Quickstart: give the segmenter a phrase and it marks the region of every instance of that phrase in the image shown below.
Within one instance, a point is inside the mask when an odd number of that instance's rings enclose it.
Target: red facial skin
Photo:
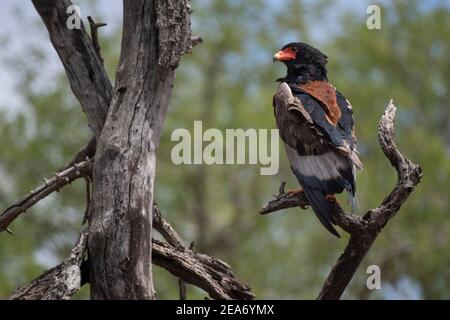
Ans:
[[[286,49],[278,51],[274,56],[274,60],[280,61],[284,61],[295,60],[296,58],[296,51],[292,48],[290,47],[286,48]]]

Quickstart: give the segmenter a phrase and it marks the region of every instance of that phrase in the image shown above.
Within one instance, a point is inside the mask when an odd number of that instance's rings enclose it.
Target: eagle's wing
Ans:
[[[357,169],[362,169],[363,166],[359,158],[356,148],[356,137],[354,131],[354,124],[353,111],[350,103],[343,95],[328,83],[324,85],[317,85],[317,83],[324,84],[322,81],[315,81],[315,87],[312,85],[301,88],[295,85],[290,86],[291,91],[295,97],[297,97],[305,110],[309,113],[314,123],[317,127],[329,140],[330,144],[341,151],[349,157]],[[316,90],[316,87],[324,87],[330,91],[320,90]],[[334,99],[322,97],[322,96],[332,95]],[[331,107],[324,107],[325,103]],[[337,117],[331,117],[331,115],[337,115]]]
[[[338,127],[342,133],[344,148],[343,146],[343,151],[347,153],[351,159],[353,163],[357,169],[362,169],[363,165],[359,158],[356,146],[357,146],[357,141],[354,129],[354,120],[352,107],[349,101],[338,91],[336,91],[337,103],[341,111],[341,117],[338,123]]]
[[[328,121],[326,112],[316,99],[304,92],[294,92],[294,96],[290,87],[285,83],[281,83],[274,97],[274,109],[276,121],[281,137],[284,142],[291,167],[295,175],[305,191],[305,195],[314,211],[322,223],[333,235],[340,236],[331,224],[334,223],[329,202],[324,198],[328,194],[335,194],[347,189],[353,196],[355,192],[355,186],[353,152],[351,145],[354,139],[347,141],[346,129],[342,129],[339,124],[335,126]],[[342,127],[352,127],[346,115],[341,115]],[[350,137],[352,136],[350,128]]]

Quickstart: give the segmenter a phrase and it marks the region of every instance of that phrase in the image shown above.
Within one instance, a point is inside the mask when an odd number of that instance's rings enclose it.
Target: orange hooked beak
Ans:
[[[278,51],[278,52],[274,54],[273,58],[273,62],[280,61],[284,61],[295,60],[296,58],[296,52],[291,48],[286,48],[286,49]]]

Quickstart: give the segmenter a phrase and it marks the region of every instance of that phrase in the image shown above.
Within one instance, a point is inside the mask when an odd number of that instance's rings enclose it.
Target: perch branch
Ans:
[[[300,207],[305,210],[309,204],[305,197],[304,193],[297,194],[293,194],[285,192],[285,187],[286,181],[282,181],[279,190],[279,194],[275,196],[274,195],[275,199],[269,202],[261,209],[259,213],[263,215],[271,213],[284,209],[294,207]]]
[[[274,196],[276,198],[270,201],[260,210],[260,214],[264,215],[266,214],[278,212],[281,210],[294,207],[300,207],[305,210],[309,205],[304,193],[296,194],[284,192],[285,182],[283,181],[280,186],[278,195]],[[333,207],[333,214],[337,225],[350,234],[363,231],[367,223],[367,222],[360,218],[347,212],[335,203],[330,203]]]
[[[362,219],[368,223],[364,231],[352,234],[346,249],[332,269],[317,299],[339,299],[356,271],[359,265],[379,233],[386,224],[399,210],[414,189],[421,182],[422,172],[420,166],[414,163],[402,155],[396,146],[394,140],[394,124],[396,108],[391,100],[380,121],[378,133],[380,145],[385,155],[396,169],[398,176],[398,181],[392,192],[386,198],[378,207],[366,213]]]
[[[380,145],[384,153],[398,173],[398,181],[393,190],[378,207],[369,211],[361,218],[347,213],[338,205],[333,205],[333,215],[336,220],[336,224],[350,234],[350,238],[346,248],[333,267],[326,280],[317,299],[339,299],[379,233],[386,224],[399,210],[417,184],[419,184],[422,176],[421,168],[402,155],[394,143],[394,123],[396,108],[391,99],[380,121],[378,133]],[[288,194],[284,192],[284,184],[281,185],[279,195],[263,207],[259,213],[266,214],[292,207],[304,207],[309,204],[303,194],[297,195]]]

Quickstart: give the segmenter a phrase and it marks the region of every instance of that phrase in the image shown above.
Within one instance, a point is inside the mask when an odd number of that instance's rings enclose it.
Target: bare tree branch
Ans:
[[[152,251],[153,263],[167,270],[179,278],[182,283],[186,282],[205,290],[213,299],[250,299],[254,297],[249,286],[235,278],[231,269],[225,262],[215,259],[207,255],[198,253],[186,248],[182,240],[172,227],[162,216],[161,212],[155,205],[152,213],[158,217],[154,217],[154,226],[169,243],[153,239],[153,247]],[[69,258],[65,259],[61,264],[47,271],[27,285],[16,290],[8,299],[30,299],[34,300],[45,299],[69,299],[88,279],[82,279],[82,263],[87,251],[86,241],[87,237],[86,231],[83,231]],[[186,298],[184,289],[180,289],[181,297]]]
[[[85,160],[74,164],[60,172],[56,173],[54,177],[50,179],[44,179],[45,183],[39,186],[24,197],[17,201],[3,212],[0,216],[0,232],[6,231],[8,226],[21,214],[52,193],[71,183],[75,180],[82,177],[87,177],[89,180],[92,176],[92,160]],[[155,228],[166,240],[171,245],[178,249],[182,250],[186,250],[184,243],[179,235],[173,228],[162,216],[161,212],[154,202],[153,207],[153,215]],[[83,150],[80,154],[86,154]]]
[[[169,244],[179,250],[183,251],[187,250],[186,249],[185,245],[182,239],[179,235],[173,228],[163,217],[161,212],[155,202],[153,205],[153,226],[163,237]]]
[[[398,173],[398,181],[393,190],[378,207],[369,211],[361,218],[347,213],[339,206],[334,204],[333,212],[337,225],[350,234],[350,239],[346,248],[333,267],[325,282],[317,299],[339,299],[379,233],[386,224],[399,210],[421,179],[422,173],[420,166],[412,162],[401,154],[394,142],[394,123],[396,108],[391,100],[380,121],[378,133],[381,148]],[[297,195],[288,194],[284,192],[284,185],[282,184],[279,195],[263,207],[259,213],[266,214],[287,208],[299,206],[304,207],[309,205],[303,194]]]
[[[274,200],[269,201],[260,211],[260,214],[265,215],[265,214],[274,213],[284,209],[295,207],[300,207],[305,210],[309,205],[308,201],[303,193],[295,194],[288,193],[284,191],[285,182],[283,181],[280,186],[279,193]],[[347,212],[341,207],[335,203],[331,202],[334,212],[333,213],[337,225],[350,234],[363,231],[368,222],[359,217],[351,214]]]
[[[112,95],[112,86],[104,69],[100,58],[82,23],[80,29],[69,29],[67,23],[69,16],[67,9],[73,4],[68,0],[51,1],[45,0],[32,0],[37,11],[41,17],[49,32],[50,39],[64,66],[73,92],[79,101],[88,118],[89,125],[93,131],[96,138],[99,138],[109,107]]]
[[[187,300],[187,292],[186,283],[180,278],[178,278],[179,294],[179,300]]]
[[[297,194],[285,193],[285,187],[286,181],[282,181],[279,190],[279,194],[272,200],[263,206],[259,213],[263,215],[276,212],[283,209],[294,207],[300,207],[305,210],[309,204],[305,197],[304,193]]]
[[[86,232],[82,232],[69,257],[65,259],[62,263],[50,269],[34,280],[29,284],[16,290],[8,299],[13,300],[55,300],[70,299],[73,294],[81,287],[81,272],[80,268],[85,256],[87,244],[87,236]]]
[[[103,58],[101,57],[100,50],[101,50],[98,39],[98,31],[97,29],[101,27],[107,26],[107,24],[105,23],[95,23],[91,16],[87,16],[90,27],[91,33],[91,39],[98,56],[102,63],[103,63]]]
[[[180,298],[185,298],[185,293],[184,282],[192,284],[205,290],[213,299],[253,299],[254,295],[251,292],[251,288],[246,284],[241,282],[235,278],[229,265],[222,261],[213,258],[208,255],[194,252],[192,246],[188,249],[179,235],[167,221],[163,217],[160,211],[154,203],[153,209],[154,227],[163,237],[169,243],[165,244],[157,240],[153,240],[153,263],[166,269],[173,274],[180,278]]]
[[[16,217],[53,192],[81,177],[90,175],[92,168],[92,160],[86,160],[75,164],[68,168],[56,174],[51,178],[47,180],[41,185],[32,191],[22,199],[16,202],[0,214],[0,232],[7,230],[9,225]]]
[[[196,253],[190,250],[182,251],[177,250],[166,243],[153,239],[153,263],[164,268],[184,281],[203,289],[214,299],[251,299],[255,296],[251,292],[249,286],[237,280],[234,276],[229,266],[221,261],[204,254]]]
[[[230,268],[226,263],[204,254],[196,253],[191,249],[186,248],[182,238],[164,218],[159,208],[154,203],[153,208],[153,226],[163,237],[167,241],[167,245],[154,239],[153,246],[153,263],[166,269],[184,281],[199,287],[209,293],[212,298],[221,299],[250,299],[254,297],[248,285],[237,280],[234,276]],[[14,207],[14,218],[55,190],[84,175],[90,176],[92,168],[91,159],[72,166],[37,188],[31,193],[5,211],[0,217],[0,226],[5,229],[11,221],[12,209]],[[75,269],[69,257],[59,265],[46,272],[27,286],[19,289],[9,298],[14,299],[68,299],[76,290],[67,292],[62,289],[69,285],[59,275],[67,268]],[[54,284],[49,283],[53,276],[59,282]],[[78,252],[79,244],[77,244],[72,252]],[[83,233],[81,239],[85,239],[86,235]],[[72,172],[78,173],[72,177]],[[77,266],[82,266],[79,260]],[[72,278],[66,280],[74,282]],[[80,252],[78,256],[83,256]]]
[[[94,159],[95,154],[96,150],[96,141],[95,137],[92,137],[86,145],[86,146],[81,149],[74,157],[71,161],[60,169],[58,170],[59,172],[63,171],[68,168],[74,166],[74,165],[83,161],[87,159]]]
[[[254,297],[249,286],[241,282],[235,278],[229,266],[223,262],[207,255],[196,253],[190,250],[182,251],[173,247],[168,244],[158,240],[153,239],[153,246],[152,255],[154,264],[167,270],[185,282],[192,284],[206,291],[213,299],[253,299]],[[86,234],[82,233],[83,243],[78,242],[69,258],[65,259],[61,264],[47,271],[27,285],[16,290],[8,299],[38,300],[55,299],[68,299],[80,288],[81,278],[81,273],[80,269],[82,260],[86,250],[85,242]]]
[[[192,46],[194,47],[195,46],[203,42],[203,38],[199,36],[195,36],[191,37]]]

